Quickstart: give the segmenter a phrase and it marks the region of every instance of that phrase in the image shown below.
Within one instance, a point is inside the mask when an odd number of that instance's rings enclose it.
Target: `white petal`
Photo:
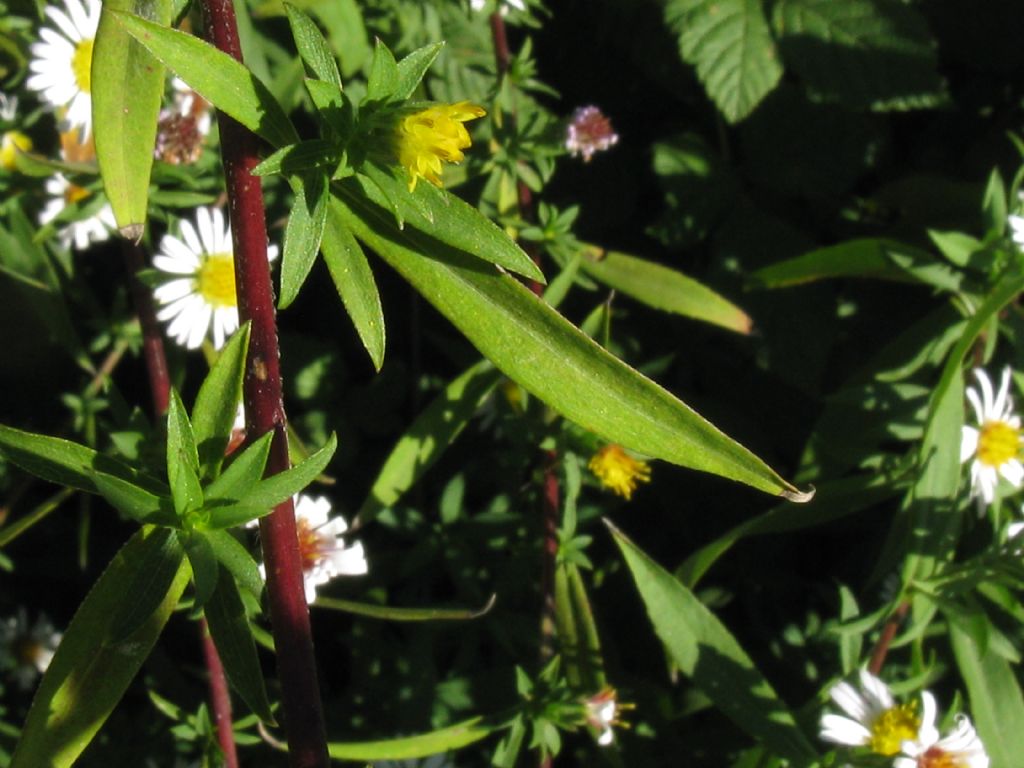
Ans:
[[[849,746],[857,746],[869,743],[872,733],[862,724],[854,720],[834,714],[825,714],[821,720],[821,732],[820,737],[824,740]]]
[[[333,552],[330,558],[330,566],[334,575],[363,575],[368,573],[368,565],[361,542],[356,542],[340,551]]]
[[[962,435],[960,455],[960,462],[963,463],[973,457],[977,451],[978,439],[980,434],[979,430],[969,426],[965,425],[962,428]]]
[[[980,368],[975,368],[974,374],[981,391],[982,409],[983,417],[981,421],[987,420],[994,417],[994,397],[991,382],[986,372]]]
[[[1018,489],[1024,481],[1024,467],[1018,459],[1010,459],[1002,464],[999,469],[999,473],[1012,485]]]

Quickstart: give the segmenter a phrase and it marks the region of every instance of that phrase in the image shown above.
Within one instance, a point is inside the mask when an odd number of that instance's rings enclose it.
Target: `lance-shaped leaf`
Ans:
[[[807,499],[751,452],[728,437],[678,399],[597,345],[517,281],[482,265],[475,258],[418,236],[416,232],[396,232],[386,213],[357,199],[349,201],[360,213],[344,207],[346,225],[406,279],[502,371],[566,417],[611,442],[666,461],[728,477],[767,492],[798,500]]]
[[[758,270],[750,276],[750,281],[755,287],[774,288],[794,286],[829,278],[860,277],[907,282],[913,281],[910,275],[894,263],[888,254],[895,253],[931,260],[930,255],[926,252],[898,241],[879,238],[861,238],[818,249]]]
[[[102,472],[94,471],[92,475],[98,492],[116,509],[126,516],[142,524],[149,523],[175,527],[177,520],[172,501],[168,496],[154,494],[132,483]]]
[[[271,443],[274,433],[269,431],[243,450],[220,476],[204,489],[206,502],[218,500],[237,500],[243,497],[251,487],[260,482],[268,459]]]
[[[168,477],[171,493],[176,513],[182,518],[201,507],[203,499],[203,492],[199,479],[199,461],[194,433],[183,404],[176,390],[171,389],[167,418],[167,449],[166,453]]]
[[[484,606],[478,609],[442,608],[415,608],[399,607],[362,603],[336,598],[329,598],[318,596],[314,605],[317,608],[332,609],[378,619],[405,622],[452,621],[465,621],[482,617],[490,611],[496,601],[496,595],[492,595]]]
[[[393,55],[384,43],[378,38],[376,42],[367,83],[367,100],[379,101],[400,100],[396,95],[399,84],[398,67]]]
[[[322,473],[332,457],[337,447],[337,437],[333,432],[324,446],[299,465],[264,479],[247,491],[239,501],[240,503],[254,508],[271,509],[305,488]]]
[[[440,53],[444,46],[445,42],[437,42],[420,48],[407,55],[397,64],[398,80],[395,95],[396,99],[407,99],[411,97],[431,65]]]
[[[192,572],[192,579],[195,587],[194,608],[198,616],[198,610],[202,609],[213,594],[219,580],[219,565],[211,544],[203,532],[197,531],[187,531],[181,533],[179,537],[188,558]]]
[[[188,572],[181,549],[169,544],[174,534],[166,529],[142,528],[118,553],[78,609],[61,642],[35,696],[10,765],[14,768],[63,768],[72,765],[102,725],[149,654],[188,581]],[[170,571],[174,574],[162,594],[151,588],[140,588],[141,584],[157,584],[150,575]]]
[[[258,565],[249,552],[230,532],[221,530],[212,530],[204,532],[217,560],[230,572],[239,586],[258,598],[261,594],[264,586],[264,581],[260,574]]]
[[[298,142],[298,135],[282,109],[265,85],[240,63],[211,45],[191,35],[120,12],[112,12],[112,16],[137,40],[205,99],[274,146],[279,147]]]
[[[486,723],[479,717],[458,724],[427,733],[387,740],[363,742],[339,743],[328,743],[328,752],[332,759],[364,762],[382,760],[400,760],[422,758],[448,751],[456,750],[483,739],[495,730],[495,726]]]
[[[114,10],[137,14],[161,25],[170,24],[172,10],[170,0],[105,0],[93,48],[91,67],[93,126],[97,159],[107,195],[118,225],[125,237],[137,241],[142,235],[146,218],[148,193],[159,112],[165,84],[163,66],[111,16]]]
[[[713,324],[743,334],[749,334],[752,324],[750,317],[741,309],[699,282],[673,269],[626,254],[590,246],[585,249],[580,266],[585,273],[605,284],[653,308],[682,315]]]
[[[228,340],[199,390],[192,412],[192,424],[199,462],[200,476],[207,479],[215,477],[221,467],[241,400],[244,366],[248,345],[250,326],[247,322]]]
[[[816,753],[796,724],[792,714],[729,631],[700,601],[697,597],[650,558],[620,532],[609,525],[635,581],[655,630],[675,664],[740,728],[773,751],[800,766],[816,761]]]
[[[278,304],[280,310],[290,305],[297,295],[312,267],[323,237],[329,199],[328,178],[324,173],[313,171],[291,179],[294,199],[285,232],[281,274],[281,293]]]
[[[285,8],[294,40],[308,76],[334,85],[340,90],[342,86],[342,81],[331,47],[311,18],[291,4],[285,3]]]

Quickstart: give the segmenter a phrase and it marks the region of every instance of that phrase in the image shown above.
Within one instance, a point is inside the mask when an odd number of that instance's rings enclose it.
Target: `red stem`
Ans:
[[[901,602],[889,618],[883,628],[880,636],[873,650],[867,671],[876,676],[881,672],[890,646],[900,626],[908,613],[910,606],[908,601]]]
[[[232,725],[232,706],[230,693],[221,659],[211,636],[205,617],[199,621],[204,656],[209,676],[209,690],[215,726],[224,761],[223,768],[239,768],[239,764]]]
[[[251,322],[250,342],[244,382],[248,440],[254,439],[273,429],[274,435],[266,474],[271,475],[287,469],[289,464],[274,303],[267,252],[266,224],[260,179],[250,173],[258,161],[258,138],[244,127],[218,111],[222,151],[234,244],[234,261],[240,320]],[[327,768],[329,761],[308,607],[305,598],[293,504],[289,499],[260,521],[260,533],[267,575],[267,585],[291,767],[296,768]],[[203,0],[209,37],[216,47],[242,62],[235,12],[231,0]]]

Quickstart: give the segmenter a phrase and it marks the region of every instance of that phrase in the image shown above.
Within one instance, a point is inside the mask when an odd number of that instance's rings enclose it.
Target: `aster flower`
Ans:
[[[942,739],[935,725],[936,707],[934,698],[927,690],[921,694],[923,710],[921,726],[917,737],[903,742],[901,749],[903,754],[894,761],[893,768],[989,768],[989,758],[982,743],[968,717],[962,714],[956,716],[953,730]]]
[[[1018,247],[1024,249],[1024,216],[1012,214],[1008,218],[1008,222],[1011,232],[1011,238]]]
[[[64,9],[54,6],[47,7],[44,11],[56,28],[46,26],[40,29],[40,41],[31,46],[32,60],[29,65],[31,75],[26,81],[26,87],[39,93],[41,99],[62,113],[62,129],[77,128],[84,140],[91,132],[91,66],[93,47],[102,6],[100,0],[63,0]]]
[[[614,734],[613,727],[629,727],[620,719],[621,711],[634,708],[632,704],[618,703],[616,690],[608,686],[584,702],[586,723],[598,732],[598,745],[603,746],[610,746],[614,740]]]
[[[306,602],[311,605],[316,598],[316,588],[339,576],[362,575],[368,573],[368,565],[362,544],[358,542],[346,544],[343,535],[349,526],[341,515],[330,518],[331,504],[326,498],[298,494],[295,498],[295,515],[300,557],[303,569]],[[266,579],[265,564],[260,564],[260,573]]]
[[[598,107],[591,105],[576,109],[566,129],[565,147],[573,157],[582,155],[584,162],[589,162],[595,153],[607,150],[618,142],[619,137],[614,131],[610,121]]]
[[[28,689],[39,675],[46,671],[62,638],[62,634],[56,631],[45,615],[40,615],[34,624],[30,625],[25,610],[21,608],[16,615],[0,622],[0,665],[10,670],[11,677],[21,690]]]
[[[616,444],[607,444],[592,456],[588,463],[588,468],[598,479],[602,485],[621,497],[630,500],[639,482],[649,482],[651,470],[646,462],[635,459],[625,452],[622,447]]]
[[[462,150],[471,146],[471,139],[463,123],[486,115],[485,109],[466,101],[453,104],[436,104],[426,108],[407,113],[399,119],[395,129],[395,145],[398,162],[409,173],[409,191],[413,192],[420,177],[437,186],[443,186],[440,175],[443,162],[457,163],[465,159]]]
[[[160,321],[169,321],[167,332],[177,343],[191,349],[198,349],[212,327],[213,347],[219,350],[239,325],[236,296],[231,229],[220,209],[202,207],[196,210],[196,226],[186,220],[180,221],[181,238],[168,234],[161,239],[158,253],[153,260],[154,268],[173,276],[154,290],[154,296],[158,304],[163,305],[156,315]],[[277,246],[268,246],[268,257],[272,260],[277,256]]]
[[[859,688],[845,682],[838,683],[830,691],[831,700],[846,714],[825,713],[822,717],[820,737],[826,741],[852,747],[865,746],[877,754],[889,756],[899,753],[902,744],[917,737],[920,724],[915,701],[896,705],[891,692],[886,684],[866,670],[861,670],[859,677],[860,684]]]
[[[84,250],[91,244],[107,240],[112,230],[116,228],[116,223],[112,209],[108,202],[97,210],[84,218],[73,221],[57,230],[58,238],[64,247],[73,247],[78,250]],[[39,224],[46,224],[52,221],[70,205],[87,200],[93,194],[88,190],[72,183],[62,174],[58,173],[48,179],[44,186],[49,198],[39,215]]]
[[[974,409],[979,427],[962,426],[961,464],[971,459],[971,495],[980,497],[986,505],[993,502],[1000,476],[1017,489],[1024,481],[1024,468],[1019,457],[1022,444],[1020,418],[1015,414],[1009,392],[1011,371],[1007,366],[1004,370],[998,393],[994,395],[991,381],[982,369],[975,369],[974,374],[978,384],[978,389],[971,387],[966,388],[966,395]]]

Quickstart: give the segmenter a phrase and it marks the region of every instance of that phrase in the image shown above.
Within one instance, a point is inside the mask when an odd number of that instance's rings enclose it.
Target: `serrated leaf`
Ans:
[[[482,401],[501,380],[502,374],[488,361],[481,361],[464,372],[447,385],[417,418],[399,439],[384,462],[356,518],[364,525],[382,510],[395,504],[434,464],[457,437],[478,409]]]
[[[172,9],[170,0],[107,0],[103,5],[92,54],[91,69],[93,126],[96,154],[106,193],[119,228],[130,240],[141,237],[146,219],[147,203],[159,112],[165,86],[164,67],[110,15],[115,10],[138,14],[161,25],[170,24]]]
[[[199,461],[195,437],[184,406],[176,390],[171,389],[167,415],[167,448],[166,452],[168,479],[175,510],[179,517],[184,517],[189,513],[200,508],[203,500],[203,492],[199,479]]]
[[[709,96],[730,123],[737,123],[747,116],[778,83],[783,71],[760,0],[671,0],[666,7],[666,21],[679,36],[680,53],[686,62],[696,67],[697,73]]]
[[[374,277],[364,253],[354,237],[342,221],[336,208],[337,204],[332,197],[328,205],[324,234],[321,243],[323,257],[337,291],[363,345],[377,371],[382,367],[386,342],[386,332],[382,306]]]
[[[431,65],[444,47],[445,42],[437,42],[420,48],[405,56],[397,65],[397,87],[394,98],[401,100],[410,98]]]
[[[393,55],[386,45],[378,38],[376,42],[367,83],[367,100],[382,101],[394,100],[399,84],[398,66]]]
[[[221,567],[215,589],[204,611],[212,638],[223,661],[227,679],[249,707],[261,720],[269,725],[275,725],[252,633],[238,589],[231,574]]]
[[[709,288],[676,270],[623,253],[587,246],[584,251],[581,267],[584,272],[604,284],[653,308],[682,315],[719,326],[743,334],[750,334],[753,322],[745,312]]]
[[[740,728],[778,754],[802,766],[814,762],[818,756],[796,724],[792,714],[730,632],[690,591],[652,560],[621,532],[609,525],[637,586],[655,630],[675,664]]]
[[[207,503],[219,500],[237,500],[243,497],[248,490],[262,479],[274,435],[274,431],[268,431],[238,454],[224,472],[204,489],[204,496]]]
[[[282,109],[266,86],[242,64],[213,46],[191,35],[150,22],[135,16],[118,12],[111,13],[129,33],[206,100],[276,147],[297,143],[298,135]]]
[[[303,61],[307,74],[313,78],[333,84],[340,90],[342,86],[342,80],[331,48],[311,18],[291,4],[285,3],[285,9],[298,52]]]
[[[11,763],[11,768],[65,768],[72,765],[102,725],[149,654],[188,581],[188,568],[183,565],[184,555],[179,548],[176,553],[177,565],[169,588],[127,636],[115,637],[114,630],[118,625],[126,626],[121,608],[127,599],[150,603],[151,594],[137,595],[128,590],[137,579],[153,569],[157,558],[163,558],[171,532],[166,529],[145,528],[136,533],[115,557],[80,606],[65,633],[34,698]]]
[[[807,499],[748,450],[732,440],[675,397],[597,345],[511,276],[480,269],[474,257],[420,238],[415,232],[397,233],[385,212],[355,199],[360,215],[344,206],[344,222],[452,322],[496,366],[563,415],[609,441],[650,456],[738,480],[766,492],[799,499]]]
[[[294,301],[312,266],[319,250],[324,231],[330,195],[328,189],[328,177],[322,173],[310,172],[291,180],[294,198],[285,233],[281,273],[281,293],[278,304],[278,309],[284,309]]]
[[[456,750],[486,738],[495,728],[491,725],[484,723],[481,718],[473,718],[458,724],[427,733],[393,739],[377,741],[343,743],[335,742],[328,743],[328,752],[332,759],[355,761],[400,760],[421,758],[452,750]]]
[[[198,457],[200,477],[207,479],[216,477],[222,464],[242,397],[242,382],[251,326],[248,320],[230,337],[200,388],[192,411],[192,424]]]
[[[264,479],[249,489],[239,501],[243,504],[258,508],[273,508],[306,487],[322,473],[332,457],[337,447],[337,437],[333,432],[324,446],[299,465]]]
[[[896,0],[781,0],[775,5],[773,21],[779,36],[779,47],[788,66],[798,73],[815,98],[834,101],[855,109],[908,109],[934,106],[944,100],[943,83],[938,71],[935,43],[924,17],[916,7]]]

